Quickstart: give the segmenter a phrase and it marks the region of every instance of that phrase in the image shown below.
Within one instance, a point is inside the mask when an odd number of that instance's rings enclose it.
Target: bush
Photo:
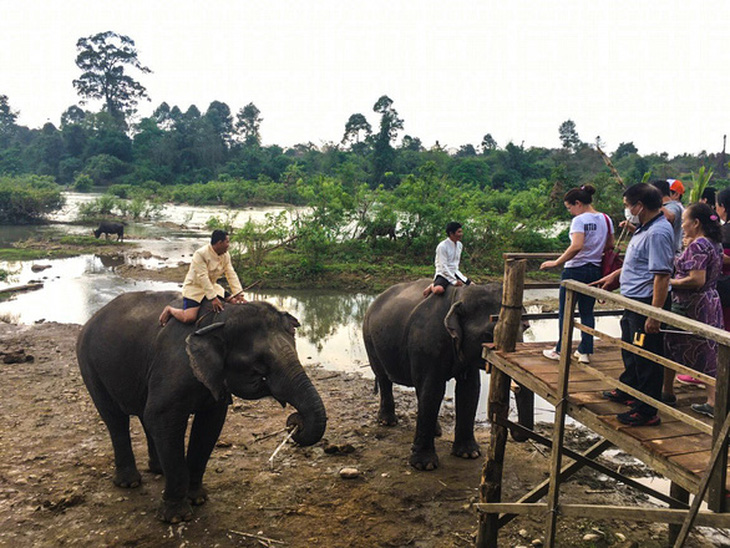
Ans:
[[[0,224],[29,224],[39,222],[45,215],[61,208],[64,202],[60,186],[55,183],[51,177],[28,175],[14,177],[10,176],[0,176]]]

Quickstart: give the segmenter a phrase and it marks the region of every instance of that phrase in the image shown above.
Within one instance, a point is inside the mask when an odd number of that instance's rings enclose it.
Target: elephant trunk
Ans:
[[[289,416],[287,423],[287,427],[297,426],[297,430],[291,438],[299,444],[305,446],[313,445],[321,439],[325,431],[327,419],[324,405],[319,394],[297,360],[298,372],[287,379],[282,388],[277,389],[275,385],[271,387],[275,397],[292,405],[298,411]]]

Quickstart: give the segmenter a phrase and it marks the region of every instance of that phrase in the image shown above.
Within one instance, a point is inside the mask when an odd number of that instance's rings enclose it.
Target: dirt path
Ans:
[[[376,425],[377,397],[372,394],[372,382],[354,375],[315,368],[308,370],[327,407],[329,422],[325,440],[310,448],[286,446],[271,467],[267,461],[284,434],[258,439],[282,429],[290,411],[269,400],[247,402],[236,399],[206,473],[210,501],[197,508],[192,522],[172,526],[159,523],[154,516],[163,485],[162,478],[143,471],[143,487],[131,490],[115,488],[111,481],[113,455],[108,435],[84,387],[77,368],[74,348],[79,326],[51,323],[34,326],[0,325],[0,358],[9,354],[16,363],[0,364],[0,546],[140,546],[209,547],[215,546],[326,547],[462,547],[471,545],[477,519],[471,504],[477,501],[482,459],[464,460],[449,456],[453,411],[452,402],[446,402],[441,412],[445,436],[436,442],[442,465],[436,472],[418,472],[408,467],[407,458],[415,424],[415,397],[411,392],[396,395],[400,424],[392,429]],[[560,546],[661,546],[666,540],[666,527],[646,524],[599,523],[561,519],[559,532]],[[509,442],[504,489],[504,500],[514,500],[545,477],[550,459],[530,445]],[[564,500],[614,504],[634,503],[635,497],[615,484],[584,475],[563,490]],[[544,531],[543,520],[522,518],[512,522],[499,536],[503,546],[530,546]],[[146,450],[140,424],[133,420],[133,439],[140,469],[145,470]],[[347,465],[359,469],[358,479],[342,479],[338,472]],[[490,435],[486,424],[478,426],[477,437],[485,450]],[[688,546],[714,546],[712,542],[696,536]],[[585,435],[574,433],[584,445]]]

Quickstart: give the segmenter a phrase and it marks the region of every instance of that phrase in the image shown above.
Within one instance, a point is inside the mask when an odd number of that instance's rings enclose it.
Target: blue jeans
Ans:
[[[561,280],[571,279],[588,284],[596,281],[601,278],[601,270],[600,266],[588,263],[582,266],[564,269],[561,276]],[[595,299],[586,295],[576,293],[576,297],[580,320],[582,324],[592,328],[595,327],[595,318],[593,314]],[[556,346],[556,351],[560,353],[561,345],[560,339],[563,329],[563,321],[565,313],[565,289],[561,286],[559,293],[559,336]],[[583,354],[593,354],[593,336],[581,331],[581,341],[577,350]]]

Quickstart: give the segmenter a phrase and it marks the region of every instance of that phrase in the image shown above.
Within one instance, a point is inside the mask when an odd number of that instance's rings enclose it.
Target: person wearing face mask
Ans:
[[[608,216],[595,210],[591,201],[596,188],[588,184],[569,190],[564,197],[565,207],[574,218],[569,229],[571,244],[558,259],[544,262],[539,266],[542,270],[564,265],[561,280],[571,279],[586,283],[593,283],[601,277],[601,261],[605,248],[612,248],[614,243],[612,222]],[[586,295],[578,294],[577,301],[581,323],[590,327],[596,326],[593,311],[595,299]],[[581,341],[574,355],[582,363],[590,363],[590,356],[593,352],[593,336],[582,332]],[[559,337],[562,332],[565,302],[565,289],[561,286],[559,296]],[[544,357],[553,360],[560,360],[561,342],[559,338],[554,349],[543,350]]]
[[[658,190],[651,185],[640,183],[628,188],[623,194],[624,206],[639,218],[639,223],[627,248],[622,268],[591,284],[603,288],[619,280],[621,295],[660,308],[664,308],[669,289],[669,280],[674,268],[674,230],[661,211],[662,197]],[[664,368],[661,364],[622,349],[624,371],[618,380],[656,400],[661,400]],[[644,349],[659,355],[663,355],[663,338],[660,332],[660,322],[626,309],[620,321],[622,341],[632,345],[636,333],[644,334]],[[617,415],[619,422],[632,426],[653,426],[661,423],[656,408],[647,403],[635,400],[632,396],[618,389],[603,392],[604,398],[629,405],[631,410]]]

